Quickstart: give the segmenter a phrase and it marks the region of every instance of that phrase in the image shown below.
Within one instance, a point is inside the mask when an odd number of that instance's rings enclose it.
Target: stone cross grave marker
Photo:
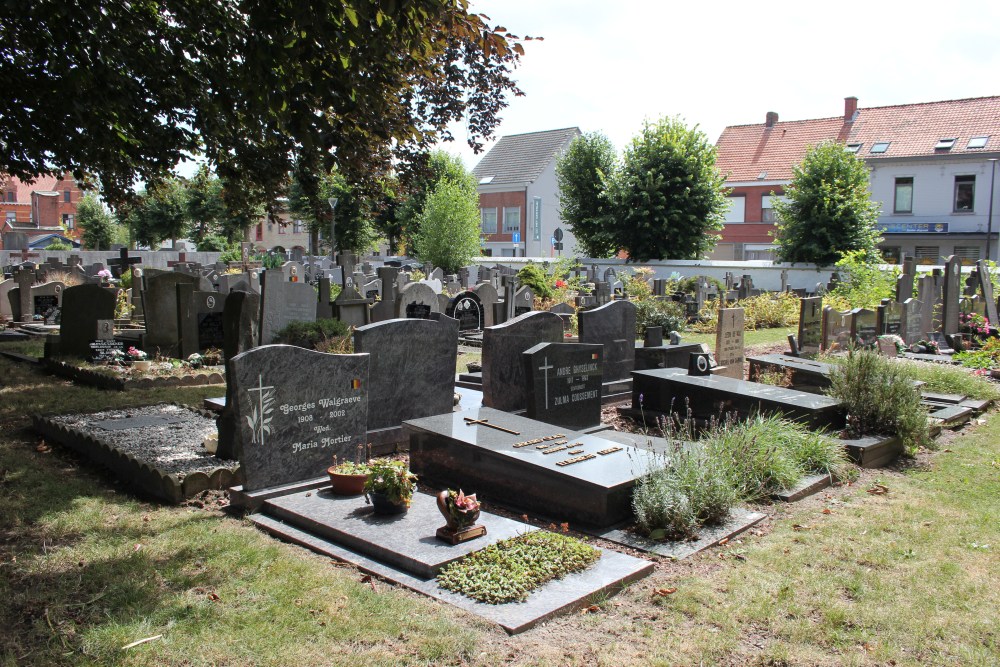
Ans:
[[[800,354],[816,354],[820,351],[823,335],[822,327],[823,317],[823,311],[822,296],[800,298],[800,316],[798,334],[798,344]]]
[[[40,254],[36,252],[30,252],[28,248],[24,247],[21,251],[13,252],[8,252],[8,258],[19,257],[21,264],[27,263],[30,258],[36,258],[40,257]]]
[[[142,263],[142,257],[130,257],[128,247],[122,247],[119,252],[119,257],[109,259],[107,264],[115,269],[118,278],[133,265]]]
[[[724,367],[715,374],[742,380],[744,371],[743,367],[745,359],[744,340],[744,334],[745,314],[743,308],[721,308],[718,312],[718,322],[716,338],[716,360],[720,367]]]
[[[23,322],[33,322],[33,310],[31,298],[31,287],[35,281],[35,277],[33,271],[22,269],[14,274],[14,280],[17,285],[16,301],[15,299],[14,290],[11,290],[10,303],[12,311],[15,317]]]
[[[556,343],[540,343],[522,353],[527,387],[526,410],[529,418],[573,430],[579,430],[600,425],[602,398],[602,346],[590,344]]]
[[[331,355],[293,346],[275,345],[259,347],[236,356],[228,363],[234,386],[236,420],[239,430],[239,457],[245,478],[244,490],[251,491],[313,479],[324,475],[335,454],[339,460],[354,460],[359,447],[365,446],[368,405],[369,354]]]

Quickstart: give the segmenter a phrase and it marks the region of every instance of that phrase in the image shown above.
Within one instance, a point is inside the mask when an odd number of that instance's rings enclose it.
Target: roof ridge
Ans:
[[[540,134],[560,132],[570,130],[575,130],[580,131],[579,126],[569,126],[571,127],[559,128],[550,130],[546,130],[529,132],[524,132],[516,134],[501,135],[500,139],[511,137],[517,137],[535,134]]]
[[[1000,95],[990,95],[984,96],[952,99],[898,104],[866,107],[859,107],[858,111],[881,109],[887,109],[905,107],[922,106],[948,103],[993,100],[1000,102]]]

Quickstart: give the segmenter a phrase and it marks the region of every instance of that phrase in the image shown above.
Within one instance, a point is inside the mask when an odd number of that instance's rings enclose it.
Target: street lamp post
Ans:
[[[993,217],[994,189],[997,158],[992,158],[988,160],[991,164],[991,185],[988,212],[988,225],[986,245],[986,260],[991,261],[991,244]]]
[[[329,197],[328,202],[332,211],[331,217],[330,234],[331,254],[331,258],[335,258],[335,246],[336,242],[335,235],[335,212],[338,202],[338,197]]]

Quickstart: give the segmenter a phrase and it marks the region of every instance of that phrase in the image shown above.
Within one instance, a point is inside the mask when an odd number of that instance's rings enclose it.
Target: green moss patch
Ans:
[[[531,592],[546,582],[586,569],[601,556],[598,550],[574,538],[545,531],[536,531],[498,542],[444,568],[436,579],[442,588],[459,593],[478,601],[490,604],[500,604],[517,601],[524,601]]]

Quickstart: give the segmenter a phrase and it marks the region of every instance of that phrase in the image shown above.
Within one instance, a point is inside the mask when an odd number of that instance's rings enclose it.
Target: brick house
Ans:
[[[718,155],[717,164],[732,192],[723,237],[711,258],[716,259],[769,259],[774,256],[771,234],[774,228],[773,197],[781,197],[792,176],[792,167],[802,161],[809,146],[825,141],[836,141],[865,160],[870,169],[871,198],[882,206],[878,223],[884,240],[880,246],[888,261],[898,261],[906,253],[924,264],[939,263],[944,256],[956,254],[968,263],[985,256],[992,208],[997,208],[997,192],[993,185],[995,160],[1000,157],[1000,96],[859,109],[857,97],[846,97],[842,116],[809,120],[779,122],[777,113],[768,112],[763,124],[727,126],[716,144]],[[996,257],[999,222],[992,223],[991,256]]]
[[[61,177],[51,176],[41,176],[33,183],[27,184],[14,177],[0,177],[0,217],[3,221],[2,236],[6,240],[22,239],[23,243],[14,244],[21,246],[29,245],[34,237],[52,234],[63,234],[78,241],[81,234],[75,223],[77,205],[82,195],[74,178],[69,173]],[[7,249],[20,250],[21,247]]]
[[[576,240],[560,216],[559,194],[555,170],[556,159],[581,132],[578,127],[503,136],[472,170],[479,183],[478,188],[484,256],[519,256],[552,257],[572,254]],[[556,228],[563,232],[562,250],[552,247]]]

